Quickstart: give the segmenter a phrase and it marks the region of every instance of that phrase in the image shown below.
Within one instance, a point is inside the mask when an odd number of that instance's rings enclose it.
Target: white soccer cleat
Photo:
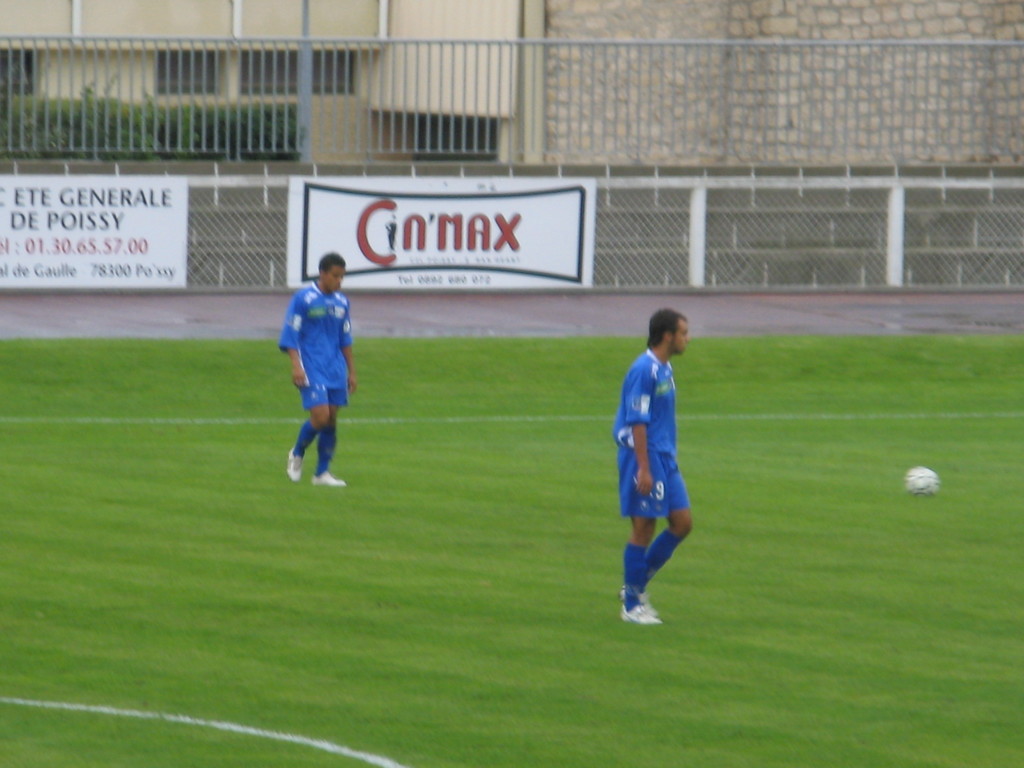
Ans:
[[[329,472],[325,472],[312,478],[312,484],[316,485],[338,487],[344,487],[348,484],[345,481],[335,477]]]
[[[648,594],[649,593],[643,592],[638,597],[640,603],[645,609],[647,613],[657,619],[661,617],[658,612],[650,602]],[[625,604],[625,585],[619,590],[619,599],[621,603]]]
[[[621,609],[621,617],[624,622],[637,624],[654,625],[663,623],[661,619],[653,615],[646,609],[644,605],[639,603],[632,609],[627,611],[624,604]]]
[[[295,455],[292,451],[289,451],[286,469],[287,475],[292,482],[297,482],[301,481],[303,462],[303,457]]]

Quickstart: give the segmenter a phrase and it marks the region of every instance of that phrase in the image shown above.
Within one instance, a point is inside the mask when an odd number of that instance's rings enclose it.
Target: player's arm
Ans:
[[[647,424],[642,423],[635,423],[631,426],[633,441],[633,447],[637,458],[638,469],[635,481],[638,492],[644,495],[649,495],[653,488],[653,478],[650,468],[647,438]]]
[[[626,423],[630,425],[632,444],[638,466],[635,482],[638,491],[643,495],[649,495],[653,489],[654,482],[651,470],[648,446],[648,424],[651,418],[651,406],[654,396],[654,377],[648,373],[646,369],[635,366],[627,375],[624,398],[628,405]]]
[[[286,351],[291,361],[292,369],[291,377],[293,384],[298,387],[303,387],[308,386],[309,382],[298,350],[294,348],[287,348]]]
[[[279,339],[279,349],[287,354],[291,361],[291,377],[293,384],[299,387],[308,386],[308,381],[298,348],[300,331],[304,319],[302,309],[304,305],[299,300],[297,293],[292,299],[289,305]]]
[[[341,347],[341,351],[346,363],[348,380],[347,383],[349,393],[354,393],[357,388],[357,377],[354,362],[354,356],[352,350],[352,345]]]
[[[345,317],[340,329],[338,343],[347,367],[347,387],[350,394],[355,392],[357,388],[357,376],[354,361],[351,311],[346,299],[345,310]]]

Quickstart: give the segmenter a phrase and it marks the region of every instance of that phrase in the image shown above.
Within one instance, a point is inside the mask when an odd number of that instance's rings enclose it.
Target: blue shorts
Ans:
[[[309,410],[317,406],[327,405],[336,406],[347,406],[348,400],[348,388],[331,388],[321,384],[312,384],[305,387],[299,387],[304,410]]]
[[[622,517],[643,517],[652,518],[667,517],[671,511],[690,508],[690,503],[684,479],[673,456],[666,453],[651,452],[649,456],[654,485],[651,494],[644,496],[637,491],[635,480],[639,468],[634,450],[620,446],[618,456],[620,505]]]

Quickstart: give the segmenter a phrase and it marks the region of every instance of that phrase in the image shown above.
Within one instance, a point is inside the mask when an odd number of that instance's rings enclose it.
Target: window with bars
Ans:
[[[222,56],[220,52],[199,49],[186,50],[158,51],[156,55],[156,93],[162,95],[179,95],[216,94],[219,90]]]
[[[255,96],[264,95],[295,95],[298,91],[299,67],[299,52],[295,50],[256,50],[242,52],[240,60],[240,90],[243,95]],[[346,95],[354,92],[356,57],[353,52],[344,50],[313,50],[312,55],[312,92],[316,95]]]
[[[416,116],[414,138],[415,143],[414,160],[443,160],[447,161],[496,159],[498,150],[498,119],[474,116],[422,114]]]
[[[19,49],[0,50],[0,92],[6,95],[20,96],[33,94],[35,89],[35,51]]]

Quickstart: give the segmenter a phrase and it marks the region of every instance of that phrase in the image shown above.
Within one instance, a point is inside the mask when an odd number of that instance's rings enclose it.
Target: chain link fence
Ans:
[[[647,290],[706,288],[733,289],[873,289],[893,286],[999,288],[1024,286],[1024,178],[983,177],[951,179],[895,176],[747,177],[712,176],[668,177],[610,176],[595,167],[590,174],[598,177],[595,248],[594,287],[600,289]],[[199,289],[282,289],[286,284],[287,176],[261,176],[196,176],[190,178],[189,287]],[[906,201],[893,213],[893,189],[900,189]],[[893,214],[903,238],[893,242]],[[691,230],[695,224],[703,231],[698,239]],[[694,208],[697,193],[707,198]]]
[[[287,253],[287,210],[288,200],[287,177],[268,177],[262,182],[237,178],[223,186],[207,177],[189,184],[189,227],[188,286],[194,288],[236,289],[241,288],[279,288],[287,285],[286,265]]]
[[[708,248],[706,272],[709,285],[739,287],[855,287],[884,286],[886,282],[887,226],[887,190],[837,189],[752,189],[718,190],[708,193]]]
[[[906,284],[928,286],[1024,286],[1024,188],[991,188],[985,189],[907,190],[906,245]]]
[[[689,200],[691,191],[684,189],[664,189],[639,182],[636,187],[609,188],[599,186],[596,222],[594,278],[594,286],[620,288],[643,288],[685,286],[688,281]]]

